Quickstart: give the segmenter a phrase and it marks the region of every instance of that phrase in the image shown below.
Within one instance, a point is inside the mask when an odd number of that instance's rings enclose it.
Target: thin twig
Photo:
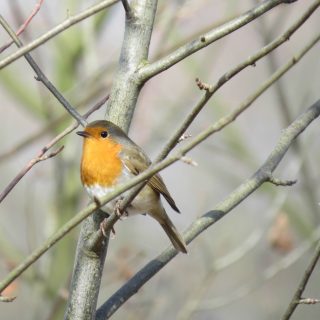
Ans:
[[[298,302],[298,304],[306,304],[310,305],[311,304],[315,304],[320,303],[320,299],[312,298],[301,298]]]
[[[296,184],[297,180],[284,180],[276,178],[272,176],[270,176],[269,181],[271,183],[277,186],[291,186],[295,184]]]
[[[25,21],[19,28],[15,34],[18,36],[22,33],[24,32],[24,31],[30,23],[33,18],[39,11],[44,1],[45,0],[39,0],[36,4],[28,18]],[[14,42],[12,39],[11,41],[6,44],[0,48],[0,54],[5,50],[11,46]]]
[[[141,81],[145,81],[171,67],[182,60],[201,49],[211,44],[215,41],[231,33],[254,20],[283,2],[283,0],[272,0],[260,2],[257,6],[236,18],[212,30],[185,44],[173,52],[162,58],[150,64],[145,65],[139,70],[138,75]]]
[[[17,298],[15,297],[9,297],[0,295],[0,302],[12,302]]]
[[[178,140],[178,143],[180,143],[186,140],[187,140],[187,139],[192,137],[192,135],[188,133],[183,133]]]
[[[58,154],[54,152],[49,155],[45,156],[45,153],[56,144],[63,138],[68,134],[74,130],[80,125],[76,122],[68,127],[43,147],[42,147],[37,156],[29,161],[24,167],[12,180],[2,192],[0,195],[0,204],[10,192],[17,184],[36,163],[43,161]],[[108,99],[110,95],[108,95],[94,105],[83,117],[85,119],[95,111],[99,109]],[[63,150],[57,149],[58,153]]]
[[[196,78],[195,81],[199,89],[202,90],[209,91],[211,86],[208,84],[204,82],[203,82],[198,78]]]
[[[36,79],[44,84],[47,88],[70,114],[72,116],[84,127],[86,126],[87,122],[71,105],[57,89],[49,80],[28,52],[24,56],[36,74],[37,75]],[[23,45],[12,29],[3,17],[0,14],[0,23],[14,41],[18,47],[22,47]]]
[[[6,66],[10,64],[21,57],[25,54],[33,50],[54,37],[58,34],[62,32],[70,27],[95,14],[110,6],[119,1],[120,0],[104,0],[74,16],[71,16],[63,22],[47,32],[30,43],[22,47],[14,53],[9,56],[1,61],[0,62],[0,70]]]
[[[0,195],[0,204],[4,199],[10,192],[26,174],[34,165],[42,161],[44,161],[55,156],[63,150],[64,146],[61,146],[61,147],[51,153],[47,155],[44,155],[44,152],[41,151],[39,155],[29,161],[8,185],[3,191]]]
[[[303,278],[302,278],[294,295],[285,313],[281,319],[284,320],[289,320],[291,317],[296,308],[299,304],[301,299],[302,299],[302,295],[306,287],[310,277],[320,257],[320,244],[318,244],[318,246],[314,253],[314,254],[306,270],[305,271]]]
[[[198,163],[191,158],[190,157],[183,156],[180,160],[185,163],[187,164],[195,167],[198,166]]]
[[[20,27],[16,33],[17,37],[18,36],[24,31],[31,21],[36,14],[37,14],[41,7],[44,1],[45,0],[39,0],[36,4],[30,15],[26,20]]]

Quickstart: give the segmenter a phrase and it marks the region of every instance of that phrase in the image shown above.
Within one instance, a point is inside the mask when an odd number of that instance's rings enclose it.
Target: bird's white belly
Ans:
[[[122,183],[128,180],[134,176],[126,170],[122,170],[124,171],[121,177],[117,181],[116,185],[113,187],[104,187],[98,184],[90,185],[91,186],[85,185],[86,190],[91,199],[93,199],[96,197],[99,199],[111,193]],[[135,198],[130,206],[126,210],[126,214],[131,215],[147,213],[148,209],[152,207],[152,200],[148,197],[143,197],[138,194]],[[116,205],[117,201],[123,198],[128,194],[130,190],[121,194],[121,195],[110,201],[105,205],[101,208],[109,213],[112,213]]]

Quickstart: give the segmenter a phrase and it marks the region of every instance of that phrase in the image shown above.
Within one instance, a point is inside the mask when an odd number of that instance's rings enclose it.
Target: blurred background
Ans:
[[[188,255],[179,255],[149,282],[114,315],[113,319],[232,319],[277,319],[283,314],[311,257],[315,242],[320,238],[320,200],[319,173],[320,153],[319,124],[316,120],[299,138],[287,154],[276,171],[275,176],[284,179],[297,179],[298,183],[291,187],[263,186],[229,214],[207,230],[190,245]],[[176,163],[161,173],[182,214],[178,215],[167,206],[168,212],[178,229],[183,231],[199,216],[213,208],[260,167],[275,145],[282,129],[319,98],[320,48],[318,43],[306,56],[232,124],[207,140],[188,154],[199,166]],[[246,59],[284,31],[296,21],[313,1],[299,1],[291,5],[280,5],[259,19],[211,45],[150,80],[141,92],[129,134],[153,159],[203,94],[195,85],[195,78],[213,84],[226,72]],[[81,186],[79,171],[82,142],[74,132],[60,142],[66,147],[60,155],[36,165],[0,204],[0,273],[1,279],[64,223],[88,203],[88,198]],[[120,3],[74,26],[35,50],[32,55],[47,76],[82,114],[110,91],[121,47],[124,28],[124,13]],[[1,120],[0,133],[0,188],[1,192],[27,162],[38,154],[42,147],[73,121],[47,89],[34,79],[34,73],[23,58],[0,71]],[[14,302],[0,305],[0,319],[40,319],[51,320],[63,317],[79,230],[79,226],[56,245],[6,290],[5,295],[18,295]],[[150,52],[151,62],[184,43],[253,7],[257,1],[213,0],[159,1]],[[187,132],[193,136],[240,105],[245,98],[255,92],[272,73],[305,47],[319,30],[320,13],[316,11],[291,39],[252,67],[246,69],[219,90],[200,113]],[[99,305],[146,263],[170,244],[159,225],[149,217],[141,216],[119,221],[116,225],[116,236],[110,242],[100,294]],[[46,1],[21,37],[24,43],[28,43],[74,14],[96,3],[90,0],[69,0],[64,2],[52,0]],[[30,14],[36,2],[29,0],[0,1],[0,12],[16,31]],[[319,314],[319,306],[299,306],[292,319],[316,319]],[[315,270],[304,296],[319,299],[319,271]],[[103,119],[106,110],[104,105],[90,120]],[[0,33],[1,46],[11,40],[3,29]],[[0,55],[2,59],[17,49],[12,46]]]

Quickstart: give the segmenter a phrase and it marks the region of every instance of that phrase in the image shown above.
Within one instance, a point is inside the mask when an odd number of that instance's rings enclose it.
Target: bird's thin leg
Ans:
[[[116,202],[115,206],[115,210],[114,208],[116,214],[120,220],[124,217],[128,217],[128,212],[126,210],[122,210],[121,207],[121,202],[123,199],[123,197],[120,197]]]
[[[104,218],[102,222],[100,224],[100,229],[104,237],[107,237],[107,233],[106,230],[107,226],[108,218]],[[114,227],[112,226],[111,230],[112,234],[111,232],[111,238],[115,238],[114,237],[116,233]]]

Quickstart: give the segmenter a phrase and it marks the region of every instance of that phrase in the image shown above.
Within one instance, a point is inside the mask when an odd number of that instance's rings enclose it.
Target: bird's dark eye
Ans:
[[[101,137],[103,138],[107,138],[108,136],[108,132],[106,131],[102,131],[100,134]]]

